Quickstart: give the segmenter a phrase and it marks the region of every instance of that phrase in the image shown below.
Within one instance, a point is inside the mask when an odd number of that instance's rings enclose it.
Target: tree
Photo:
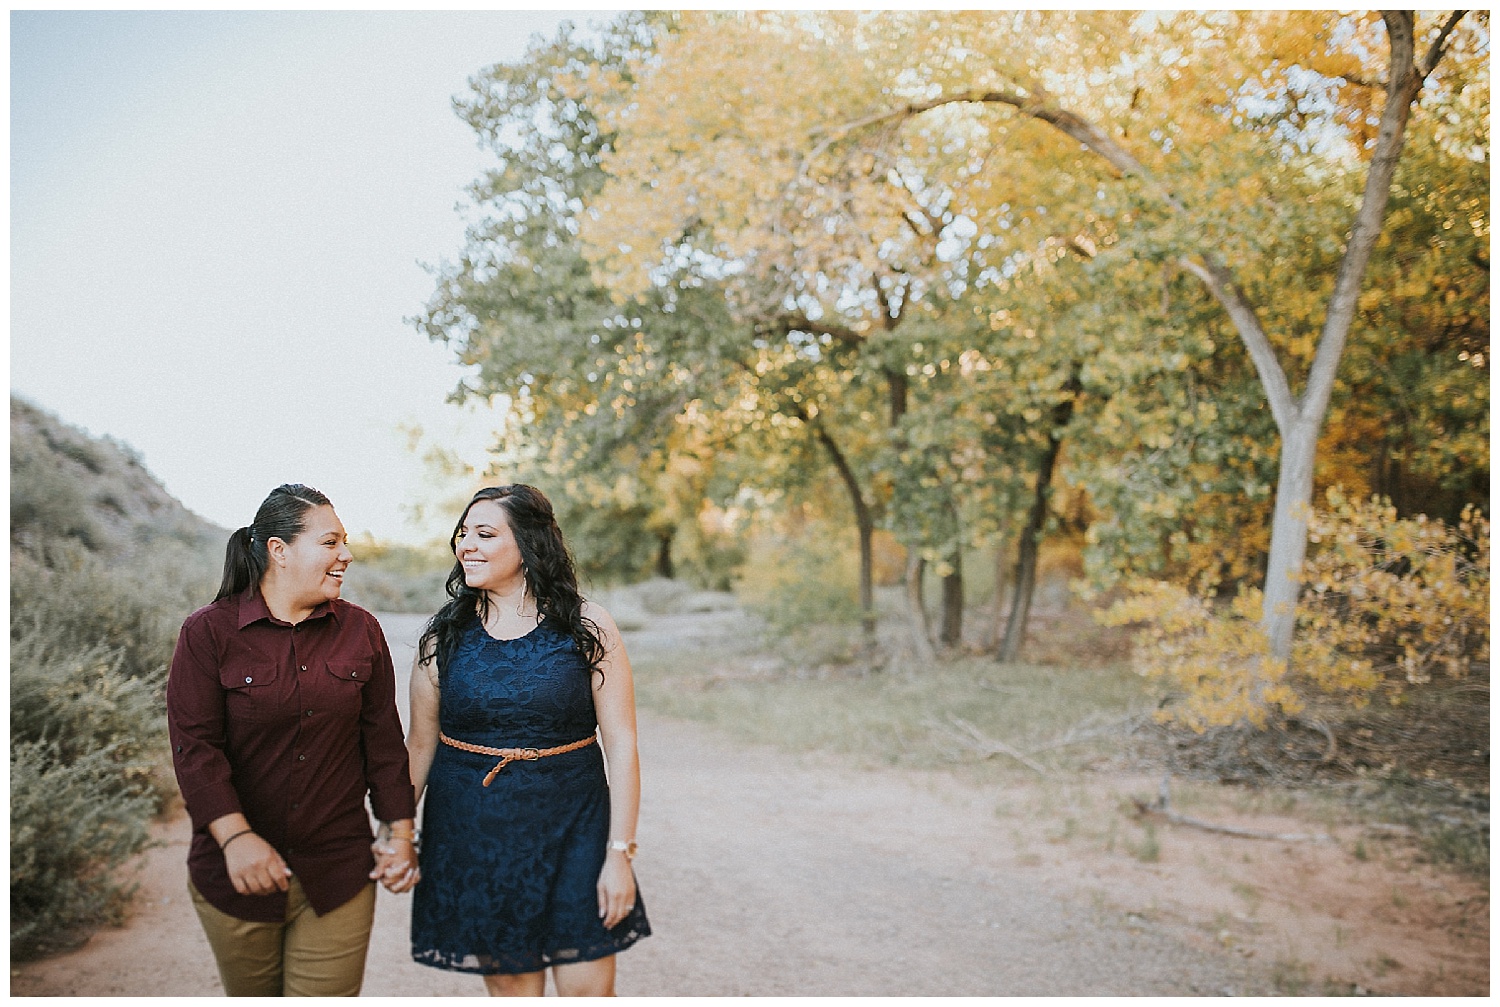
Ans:
[[[1381,114],[1360,205],[1350,228],[1301,395],[1295,394],[1255,305],[1246,296],[1236,273],[1213,245],[1199,241],[1186,244],[1178,263],[1201,280],[1230,317],[1257,371],[1281,437],[1281,456],[1265,583],[1263,619],[1272,656],[1282,661],[1290,657],[1301,568],[1305,552],[1317,443],[1367,267],[1382,226],[1411,111],[1424,84],[1435,71],[1464,12],[1454,12],[1426,32],[1426,50],[1419,53],[1415,14],[1391,11],[1383,16],[1390,52]],[[1005,106],[1028,119],[1048,124],[1103,160],[1173,214],[1186,218],[1193,212],[1165,180],[1126,146],[1124,128],[1105,129],[1054,95],[1038,73],[1024,72],[954,93],[944,93],[838,127],[839,134],[919,116],[958,102]],[[1335,95],[1352,74],[1347,63],[1358,47],[1338,45],[1334,24],[1303,26],[1321,50],[1295,54],[1317,75],[1319,57],[1332,56],[1337,65],[1322,70],[1323,83]],[[1221,66],[1226,84],[1217,104],[1227,110],[1235,108],[1234,91],[1249,79]],[[1283,68],[1279,87],[1298,99],[1300,88]]]
[[[498,446],[514,477],[543,473],[561,510],[578,526],[583,571],[612,577],[676,572],[672,542],[684,528],[693,534],[708,468],[685,461],[702,447],[700,431],[679,419],[701,385],[718,379],[701,355],[692,362],[672,358],[685,332],[715,334],[725,323],[721,297],[700,288],[682,288],[622,304],[594,282],[577,246],[577,215],[584,199],[602,184],[599,160],[611,137],[587,107],[569,98],[557,81],[580,66],[618,68],[650,45],[658,23],[650,16],[619,18],[591,45],[578,41],[566,23],[555,40],[535,43],[518,65],[495,65],[472,79],[470,94],[454,106],[501,162],[469,189],[483,215],[469,227],[463,256],[438,270],[437,290],[415,325],[431,339],[448,344],[473,371],[454,393],[456,398],[505,396],[515,415]]]
[[[1010,229],[1021,247],[1034,246],[1061,206],[1082,217],[1099,208],[1156,244],[1153,253],[1196,276],[1230,319],[1256,371],[1281,440],[1262,617],[1274,658],[1289,654],[1317,445],[1371,255],[1378,239],[1413,105],[1452,44],[1479,53],[1488,48],[1483,30],[1456,34],[1463,12],[1418,23],[1411,12],[1389,12],[1381,20],[1313,12],[1165,16],[1055,12],[1004,14],[903,12],[880,15],[766,15],[692,21],[659,55],[656,73],[693,129],[716,141],[725,127],[711,112],[720,93],[687,98],[686,79],[703,68],[703,53],[736,51],[727,42],[760,37],[775,46],[740,46],[738,61],[756,60],[758,78],[740,74],[730,58],[718,66],[758,103],[732,135],[741,153],[777,151],[756,183],[762,193],[782,194],[898,147],[909,155],[917,136],[929,151],[924,184],[946,183],[948,212],[992,235]],[[1260,237],[1245,229],[1244,213],[1296,214],[1271,186],[1287,160],[1318,160],[1325,174],[1352,175],[1369,159],[1357,212],[1329,236],[1339,247],[1338,264],[1311,332],[1246,294]],[[818,249],[811,238],[799,244],[746,183],[728,187],[731,224],[712,230],[725,258]],[[1053,190],[1044,200],[1010,178],[995,186],[986,162],[1000,152],[1044,175]],[[607,169],[619,177],[665,166],[650,153],[616,153]],[[686,196],[668,172],[661,187],[671,195],[666,216],[712,212]],[[778,103],[767,96],[794,62],[803,70],[793,97]],[[1282,363],[1301,343],[1313,350],[1301,382],[1292,381]],[[612,257],[652,243],[613,241],[616,232],[589,241]],[[1391,54],[1382,85],[1370,56],[1383,33]],[[868,244],[874,257],[892,232],[871,228]],[[1028,200],[1034,211],[995,194],[1000,187]],[[635,229],[643,221],[626,214],[614,226]],[[1294,326],[1274,336],[1267,319]],[[809,51],[823,73],[807,73]],[[750,251],[745,233],[765,238]],[[679,172],[698,165],[683,157]]]

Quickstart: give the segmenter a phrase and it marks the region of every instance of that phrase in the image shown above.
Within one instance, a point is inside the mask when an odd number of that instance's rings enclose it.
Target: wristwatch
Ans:
[[[628,841],[616,839],[610,841],[608,849],[612,851],[620,851],[624,853],[628,861],[632,861],[637,851],[637,843],[633,841]]]

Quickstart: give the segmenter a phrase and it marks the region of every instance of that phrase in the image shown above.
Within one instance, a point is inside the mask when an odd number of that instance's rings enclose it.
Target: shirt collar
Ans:
[[[239,603],[237,627],[243,629],[252,624],[263,619],[277,625],[286,626],[290,625],[271,614],[257,583],[248,588],[239,598]],[[332,615],[335,622],[339,622],[337,610],[331,602],[325,601],[315,607],[304,622]]]

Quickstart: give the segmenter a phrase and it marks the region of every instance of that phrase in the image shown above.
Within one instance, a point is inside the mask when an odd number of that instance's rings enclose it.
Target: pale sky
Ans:
[[[412,543],[443,537],[450,527],[414,527],[402,507],[433,492],[402,428],[418,424],[434,444],[481,463],[495,418],[443,402],[462,375],[446,347],[430,343],[403,320],[420,312],[435,284],[420,264],[455,258],[462,248],[464,187],[491,163],[450,102],[482,67],[519,58],[533,32],[552,37],[562,19],[586,27],[614,12],[11,12],[11,390],[72,424],[140,450],[148,469],[191,510],[229,529],[246,524],[270,488],[301,481],[328,493],[350,533]]]

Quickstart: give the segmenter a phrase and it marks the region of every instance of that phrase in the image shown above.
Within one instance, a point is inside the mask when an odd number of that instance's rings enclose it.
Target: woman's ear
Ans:
[[[276,537],[269,537],[266,543],[266,550],[269,564],[284,568],[287,564],[286,552],[287,544],[283,539]]]

